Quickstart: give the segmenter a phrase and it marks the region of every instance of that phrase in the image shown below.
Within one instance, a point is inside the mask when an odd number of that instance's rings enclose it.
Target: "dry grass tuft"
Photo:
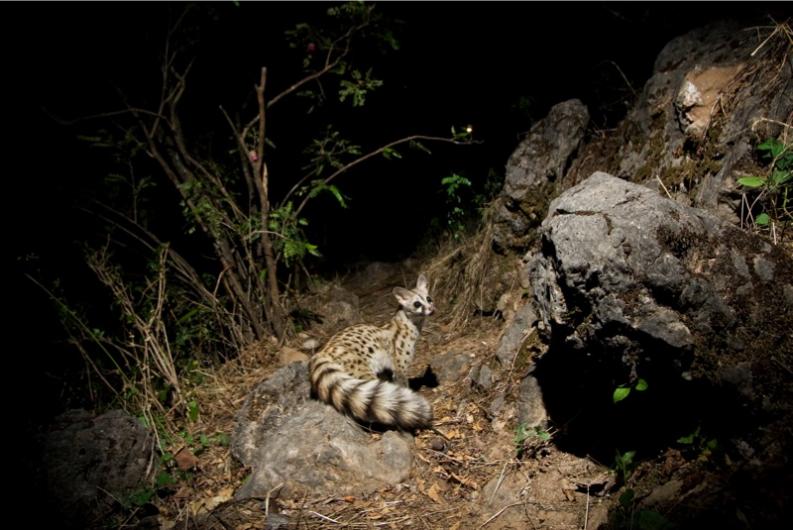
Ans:
[[[493,225],[490,220],[492,209],[488,207],[483,218],[481,229],[462,242],[450,241],[446,244],[446,252],[440,251],[437,257],[431,260],[426,269],[429,276],[436,279],[433,291],[436,299],[445,300],[448,305],[449,330],[459,331],[468,324],[477,306],[481,307],[486,283],[484,279],[488,270],[488,266],[493,258],[492,241]]]

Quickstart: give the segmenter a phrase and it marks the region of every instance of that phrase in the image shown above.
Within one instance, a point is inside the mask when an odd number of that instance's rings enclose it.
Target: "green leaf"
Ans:
[[[635,390],[641,392],[645,391],[648,387],[648,383],[644,379],[640,378],[637,382],[635,386]]]
[[[191,422],[196,422],[198,418],[199,413],[199,409],[196,400],[191,400],[188,404],[188,417]]]
[[[619,498],[619,503],[624,507],[629,507],[635,497],[635,491],[629,487]]]
[[[419,150],[425,152],[425,153],[430,155],[432,154],[431,150],[424,145],[420,142],[416,141],[412,141],[408,144],[410,148]]]
[[[677,439],[677,443],[685,444],[686,445],[692,445],[696,434],[696,432],[694,433],[689,434],[691,435],[684,436]]]
[[[176,483],[176,479],[168,472],[162,471],[157,475],[156,482],[157,487],[160,488],[166,486],[171,485]]]
[[[320,252],[318,250],[318,246],[313,244],[307,243],[304,244],[305,248],[308,253],[316,257],[320,257],[322,256]]]
[[[776,161],[774,165],[775,169],[785,171],[793,171],[793,151],[788,147],[780,157],[776,159]]]
[[[757,148],[760,151],[765,151],[770,152],[771,156],[775,158],[779,156],[784,150],[784,144],[773,138],[768,138],[766,141],[758,145]]]
[[[631,465],[635,456],[636,451],[627,451],[621,454],[618,453],[617,462],[618,467],[620,467],[624,469]]]
[[[383,40],[395,51],[399,50],[399,43],[391,31],[385,31],[382,36]]]
[[[751,176],[749,177],[743,177],[738,179],[738,183],[743,186],[751,188],[757,188],[762,186],[767,182],[764,178],[756,176]]]
[[[613,402],[616,403],[623,400],[628,397],[631,391],[630,387],[619,387],[614,390],[613,397]]]
[[[388,147],[383,150],[383,155],[386,159],[390,160],[391,159],[401,159],[402,155],[397,151],[392,148]]]
[[[333,185],[329,185],[327,188],[334,196],[342,208],[346,208],[347,206],[345,201],[337,186]]]
[[[145,488],[132,493],[129,497],[129,502],[135,506],[140,507],[146,504],[151,500],[154,495],[154,490],[149,488]]]
[[[793,172],[787,171],[778,170],[774,170],[771,177],[771,180],[774,185],[779,185],[783,184],[788,181],[793,177]]]
[[[621,453],[617,450],[615,461],[615,467],[618,473],[620,473],[627,480],[633,460],[635,456],[635,451],[626,451],[625,453]]]
[[[762,213],[755,218],[755,222],[757,225],[764,226],[768,225],[770,218],[768,214],[766,213]]]
[[[529,437],[529,433],[526,430],[526,426],[524,423],[520,423],[517,427],[514,442],[517,445],[522,444]]]

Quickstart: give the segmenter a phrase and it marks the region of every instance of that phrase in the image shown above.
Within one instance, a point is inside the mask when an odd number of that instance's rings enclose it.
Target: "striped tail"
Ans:
[[[387,381],[377,379],[371,380],[357,379],[346,373],[340,365],[326,360],[319,360],[311,363],[310,371],[311,385],[313,391],[319,399],[331,405],[340,412],[347,414],[360,421],[367,423],[376,423],[411,431],[423,428],[430,428],[432,423],[432,412],[430,404],[423,396],[409,389]]]

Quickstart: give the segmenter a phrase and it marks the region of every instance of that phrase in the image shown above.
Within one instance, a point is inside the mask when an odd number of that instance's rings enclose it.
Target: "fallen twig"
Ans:
[[[494,514],[477,528],[481,529],[499,516],[505,511],[509,508],[523,504],[523,500],[519,502],[516,502],[502,507],[499,511]]]
[[[337,524],[344,524],[339,521],[338,521],[326,516],[314,511],[309,511],[307,512],[318,517],[324,520]]]

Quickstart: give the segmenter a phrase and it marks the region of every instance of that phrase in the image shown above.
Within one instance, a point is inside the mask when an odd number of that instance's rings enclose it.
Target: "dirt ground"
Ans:
[[[465,376],[472,364],[492,360],[505,322],[499,318],[481,316],[471,320],[462,331],[450,332],[442,301],[436,299],[439,311],[424,327],[411,373],[417,377],[451,353],[467,356],[455,377],[439,378],[439,386],[420,390],[433,404],[437,432],[425,431],[416,434],[413,469],[409,480],[364,497],[338,497],[266,498],[237,501],[231,498],[248,474],[232,457],[227,445],[211,445],[200,452],[181,450],[194,458],[194,467],[170,493],[156,500],[160,528],[232,529],[275,528],[490,528],[595,528],[607,519],[607,504],[601,495],[606,484],[613,483],[613,473],[603,465],[556,450],[552,442],[552,433],[527,439],[519,456],[515,439],[516,418],[514,406],[504,406],[494,413],[492,403],[497,399],[510,404],[523,375],[513,367],[496,372],[492,386],[483,390]],[[233,432],[234,416],[252,387],[280,367],[278,347],[262,343],[216,372],[205,372],[205,383],[197,390],[198,402],[205,405],[194,431],[209,436]],[[354,278],[344,285],[360,296],[361,321],[379,324],[390,319],[394,309],[390,288],[401,283],[398,278],[383,278],[388,285],[364,288]],[[325,341],[335,330],[316,326],[308,330],[310,336]],[[295,339],[295,349],[305,337]],[[180,447],[173,450],[179,459]],[[370,433],[374,440],[382,434]]]
[[[194,389],[201,415],[181,437],[194,442],[170,448],[180,472],[178,482],[161,488],[150,506],[131,513],[124,527],[174,529],[227,530],[316,528],[571,529],[621,528],[644,529],[701,528],[710,522],[721,528],[750,528],[752,520],[762,522],[761,528],[776,528],[785,517],[793,478],[785,467],[775,469],[739,464],[725,451],[696,443],[669,447],[617,471],[614,461],[600,462],[588,455],[574,454],[559,449],[560,435],[553,426],[547,430],[525,432],[518,440],[518,394],[531,362],[531,352],[509,367],[499,367],[495,353],[507,323],[498,316],[471,315],[462,328],[452,328],[453,310],[435,295],[438,312],[425,323],[410,376],[421,376],[430,365],[439,384],[419,390],[433,405],[436,431],[421,431],[413,438],[414,458],[409,479],[364,496],[306,495],[296,498],[273,495],[239,501],[232,497],[251,473],[232,457],[228,443],[196,444],[195,439],[227,440],[234,430],[236,416],[251,389],[284,364],[308,357],[298,349],[309,337],[321,344],[347,324],[330,318],[312,325],[282,349],[272,342],[261,343],[216,370],[205,370],[203,382]],[[380,275],[376,282],[359,274],[334,283],[358,295],[359,321],[382,325],[394,312],[391,287],[411,284],[419,267],[413,262],[396,274]],[[483,386],[472,381],[471,368],[481,364],[492,368],[492,382]],[[323,297],[314,294],[301,301],[304,308],[321,310]],[[370,432],[373,442],[383,433]]]

